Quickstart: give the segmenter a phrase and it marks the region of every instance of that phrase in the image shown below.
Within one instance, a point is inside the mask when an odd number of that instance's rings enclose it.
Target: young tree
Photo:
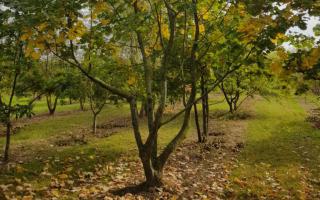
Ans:
[[[247,68],[238,70],[230,76],[225,79],[219,86],[225,98],[225,99],[229,106],[229,113],[233,113],[237,111],[245,100],[246,100],[250,97],[254,98],[254,95],[258,95],[266,97],[276,93],[271,91],[275,88],[272,88],[272,75],[265,70],[258,67],[257,64],[253,64],[253,65]]]
[[[95,135],[96,134],[97,124],[97,116],[99,115],[106,103],[108,96],[104,89],[99,86],[92,84],[91,86],[91,90],[89,96],[90,106],[91,112],[92,110],[93,118],[92,131]]]
[[[10,11],[6,11],[0,10],[1,17],[0,22],[0,74],[3,75],[0,79],[1,82],[0,87],[1,94],[0,107],[0,122],[4,124],[6,128],[6,139],[4,151],[4,155],[3,159],[6,163],[9,159],[9,154],[10,144],[12,125],[12,118],[15,113],[16,118],[20,118],[26,115],[30,116],[32,114],[30,106],[22,106],[14,103],[14,98],[16,91],[17,82],[19,78],[20,74],[24,73],[28,68],[28,64],[23,51],[23,43],[19,39],[21,32],[20,28],[21,22],[19,17],[19,13]],[[15,15],[17,20],[12,21],[8,20]],[[8,94],[10,99],[6,100],[2,96],[6,96]]]

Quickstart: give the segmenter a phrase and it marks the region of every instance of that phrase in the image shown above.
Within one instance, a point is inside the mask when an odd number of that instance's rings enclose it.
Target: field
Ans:
[[[34,108],[38,114],[32,119],[25,119],[15,122],[22,127],[12,136],[12,160],[7,167],[2,169],[0,176],[1,189],[14,197],[35,196],[40,198],[53,197],[64,199],[75,198],[85,194],[83,188],[87,188],[86,196],[107,192],[101,189],[101,185],[114,183],[115,179],[126,177],[125,182],[133,181],[126,170],[136,170],[139,166],[136,147],[130,124],[128,106],[124,103],[117,105],[107,105],[99,117],[99,124],[98,135],[92,135],[90,126],[92,118],[89,110],[80,112],[78,104],[58,106],[58,112],[53,116],[44,115],[45,109],[44,102],[38,102]],[[225,170],[217,167],[218,173],[226,173],[226,182],[221,191],[213,194],[222,198],[250,199],[265,198],[306,199],[319,198],[319,162],[320,132],[305,120],[315,106],[313,97],[308,97],[306,103],[303,98],[291,97],[284,99],[280,98],[269,101],[258,97],[245,104],[239,112],[238,117],[231,118],[227,115],[217,117],[216,113],[224,113],[227,108],[225,103],[212,105],[210,109],[212,113],[210,131],[222,130],[223,134],[222,139],[224,145],[217,148],[211,148],[209,152],[204,155],[211,165],[225,165]],[[159,140],[162,147],[171,139],[178,130],[178,124],[182,120],[178,119],[173,123],[166,125],[161,131]],[[98,191],[88,191],[88,185],[81,182],[81,177],[86,173],[99,178],[97,182],[90,185]],[[192,118],[185,144],[196,145],[196,134]],[[190,161],[196,151],[206,148],[199,146],[195,148],[183,148],[179,151],[188,151]],[[169,164],[170,168],[165,171],[165,175],[170,177],[177,164]],[[120,167],[118,166],[124,158],[135,164]],[[218,136],[211,136],[209,144],[214,145]],[[227,162],[212,163],[218,156]],[[179,189],[167,195],[179,196]],[[202,198],[200,194],[206,194],[198,191],[193,197]],[[108,166],[113,169],[97,173]],[[239,135],[242,139],[238,143],[234,142]],[[199,185],[204,184],[206,180],[199,179]],[[235,146],[241,144],[238,151],[234,151]],[[218,99],[210,99],[212,104]],[[180,158],[178,153],[173,159]],[[181,158],[177,163],[181,162],[186,158]],[[186,165],[192,169],[195,165]],[[79,190],[71,192],[73,187]],[[180,191],[182,196],[188,193]],[[142,131],[147,128],[144,123]],[[4,145],[3,136],[0,141]],[[180,172],[183,178],[185,172]],[[59,188],[54,184],[60,184]],[[242,115],[247,116],[242,119]]]

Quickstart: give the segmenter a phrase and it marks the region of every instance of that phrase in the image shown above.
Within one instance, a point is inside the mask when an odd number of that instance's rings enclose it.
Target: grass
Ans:
[[[295,99],[287,98],[287,99],[267,101],[263,100],[259,101],[255,106],[256,112],[255,118],[249,122],[246,138],[246,145],[240,157],[239,167],[234,170],[233,175],[234,184],[233,185],[239,199],[244,199],[260,197],[264,196],[270,198],[290,197],[292,199],[303,199],[308,191],[307,187],[309,178],[320,179],[319,168],[320,158],[319,154],[320,140],[320,131],[312,128],[310,124],[305,121],[307,114],[306,112]],[[319,189],[319,186],[315,186]]]
[[[66,115],[59,115],[51,117],[45,117],[38,122],[34,122],[23,128],[16,134],[12,136],[11,144],[11,156],[17,161],[22,160],[23,164],[14,165],[10,168],[0,172],[0,184],[6,184],[11,183],[16,178],[26,179],[26,182],[31,182],[35,187],[48,186],[50,179],[39,175],[49,163],[50,168],[49,172],[55,176],[63,172],[67,166],[71,166],[73,170],[69,173],[75,175],[79,171],[93,171],[99,164],[104,165],[110,162],[115,162],[119,156],[125,154],[130,158],[134,157],[137,158],[137,149],[131,127],[124,128],[119,132],[106,138],[99,138],[92,135],[87,136],[88,143],[84,145],[76,145],[59,147],[54,145],[54,141],[72,132],[74,134],[81,133],[82,128],[86,130],[90,129],[92,117],[90,111],[82,112],[71,112]],[[127,103],[121,106],[107,105],[99,116],[98,122],[104,122],[117,118],[130,116],[129,109]],[[176,134],[180,127],[181,117],[176,120],[162,127],[159,133],[159,144],[160,148],[167,144]],[[147,125],[142,121],[141,126],[142,137],[145,139],[147,134]],[[0,145],[4,144],[6,138],[0,138]],[[193,129],[192,122],[190,128]]]
[[[254,106],[255,113],[248,121],[245,147],[239,157],[238,166],[232,171],[231,186],[237,199],[253,199],[263,197],[270,199],[279,199],[285,197],[289,197],[293,199],[303,199],[307,193],[310,178],[320,180],[319,166],[320,160],[319,152],[320,148],[320,131],[315,129],[305,120],[307,113],[294,98],[287,99],[257,100],[255,104],[249,104]],[[92,135],[87,135],[88,143],[84,145],[77,145],[58,147],[54,145],[54,141],[70,133],[82,135],[81,131],[90,129],[91,121],[91,115],[90,111],[83,112],[79,111],[50,117],[45,117],[38,122],[34,122],[23,128],[17,134],[12,136],[12,149],[11,154],[18,162],[21,158],[24,163],[14,165],[10,168],[0,172],[0,184],[12,183],[15,178],[20,178],[38,188],[50,185],[50,177],[38,176],[49,164],[49,172],[55,176],[65,172],[67,168],[72,168],[68,175],[76,176],[79,171],[94,171],[98,165],[104,165],[115,161],[122,155],[126,155],[128,159],[137,158],[137,150],[131,127],[124,128],[118,133],[106,138],[98,138]],[[104,122],[121,117],[129,117],[129,107],[125,104],[121,106],[108,105],[99,116],[99,122]],[[165,146],[175,135],[178,131],[181,123],[181,118],[178,119],[162,128],[159,134],[159,148]],[[212,112],[219,110],[225,112],[228,108],[226,102],[209,106]],[[74,104],[69,107],[59,106],[57,112],[76,109],[80,105]],[[35,108],[39,114],[45,110],[45,102],[39,101]],[[141,124],[142,135],[145,140],[147,133],[147,127],[144,120]],[[209,103],[213,104],[222,98],[218,96],[212,96]],[[194,132],[194,120],[191,119],[189,135]],[[4,145],[4,138],[0,138],[0,144]],[[314,185],[315,189],[320,189],[320,185]]]
[[[59,99],[58,102],[56,110],[56,112],[70,111],[79,110],[80,108],[80,107],[79,103],[73,101],[73,103],[71,104],[69,104],[69,100],[65,99]],[[33,111],[36,115],[48,113],[48,109],[46,99],[47,98],[43,97],[41,99],[34,102],[33,107]],[[13,104],[20,104],[24,105],[28,104],[31,98],[25,97],[14,97],[13,100]],[[9,96],[7,95],[5,95],[2,97],[5,102],[8,102],[9,100]],[[87,105],[86,105],[87,107],[89,106]]]

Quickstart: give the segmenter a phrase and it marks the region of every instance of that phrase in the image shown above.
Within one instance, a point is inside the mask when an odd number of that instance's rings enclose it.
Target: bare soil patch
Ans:
[[[308,113],[308,117],[307,115],[306,121],[311,123],[314,128],[320,129],[320,108],[317,107],[314,103],[310,103],[305,100],[300,99],[300,104]]]

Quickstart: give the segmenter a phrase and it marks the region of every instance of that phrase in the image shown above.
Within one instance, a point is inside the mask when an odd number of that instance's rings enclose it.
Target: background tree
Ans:
[[[6,163],[9,159],[10,142],[12,126],[12,116],[16,114],[16,118],[20,118],[25,116],[25,115],[29,116],[33,113],[30,111],[33,107],[20,105],[14,102],[14,98],[16,91],[16,87],[20,74],[21,74],[28,70],[28,64],[27,60],[24,55],[23,48],[23,43],[19,39],[21,33],[20,26],[22,23],[19,13],[12,11],[8,10],[1,13],[0,22],[1,22],[0,29],[0,72],[3,76],[1,78],[1,84],[0,117],[0,122],[6,126],[6,139],[4,151],[4,155],[3,159]],[[8,20],[12,17],[15,17],[15,20]],[[10,96],[6,99],[6,95]]]

